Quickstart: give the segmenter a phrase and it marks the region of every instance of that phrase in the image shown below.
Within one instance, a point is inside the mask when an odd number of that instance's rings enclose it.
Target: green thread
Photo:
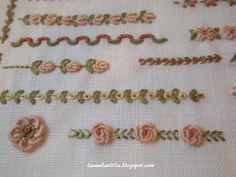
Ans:
[[[125,90],[120,92],[120,91],[113,89],[108,92],[102,92],[98,90],[91,93],[86,93],[83,91],[78,91],[74,93],[66,90],[59,92],[54,91],[56,90],[49,90],[42,93],[38,90],[34,90],[27,93],[23,90],[19,90],[11,93],[9,90],[4,90],[0,92],[0,103],[5,104],[12,100],[18,104],[22,102],[23,100],[28,101],[34,106],[37,102],[43,101],[48,104],[55,100],[57,100],[62,103],[66,103],[69,101],[76,101],[81,104],[85,103],[86,101],[90,101],[99,104],[102,100],[106,100],[116,104],[119,100],[123,100],[128,103],[132,103],[137,100],[144,104],[148,104],[151,100],[156,101],[154,100],[164,103],[168,100],[172,100],[175,103],[180,105],[181,101],[187,99],[187,97],[194,102],[198,102],[204,98],[204,93],[199,93],[196,89],[190,90],[188,95],[182,92],[178,89],[174,89],[170,92],[163,90],[165,89],[160,89],[156,91],[150,91],[147,89],[142,89],[136,93],[130,89]]]
[[[219,3],[219,1],[226,2],[230,5],[228,6],[231,6],[236,5],[236,4],[235,0],[216,0],[218,1],[212,0],[203,0],[199,1],[185,0],[181,0],[177,1],[174,1],[174,4],[178,4],[183,6],[184,8],[189,7],[195,7],[196,4],[200,3],[204,4],[204,6],[208,7],[213,6],[217,6]]]
[[[230,61],[231,62],[236,62],[236,53]]]
[[[209,142],[216,141],[214,142],[225,141],[225,139],[222,131],[218,131],[214,130],[216,131],[205,131],[204,134],[204,138]]]

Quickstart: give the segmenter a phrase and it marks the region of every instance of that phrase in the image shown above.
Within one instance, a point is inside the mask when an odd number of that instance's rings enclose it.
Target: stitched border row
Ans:
[[[236,0],[180,0],[178,1],[174,1],[174,4],[178,4],[183,6],[184,8],[189,7],[195,7],[196,5],[196,4],[200,3],[204,4],[204,6],[208,7],[213,6],[217,6],[220,1],[223,2],[227,2],[229,5],[230,6],[236,5]]]
[[[17,0],[9,0],[9,5],[7,6],[7,10],[6,14],[7,18],[4,22],[5,22],[5,24],[1,30],[2,34],[0,37],[0,40],[2,44],[7,40],[9,36],[8,34],[10,30],[10,25],[13,23],[14,19],[15,12],[14,11],[16,7],[16,4]]]
[[[191,35],[190,40],[191,40],[206,41],[204,40],[212,41],[216,39],[223,39],[234,40],[236,37],[236,26],[230,26],[228,25],[221,28],[215,27],[199,27],[196,29],[191,29],[190,32]]]
[[[110,125],[103,123],[97,123],[90,129],[71,129],[69,137],[73,138],[82,139],[88,139],[93,137],[95,143],[100,145],[113,143],[112,142],[116,139],[137,140],[142,143],[147,144],[151,143],[155,143],[159,140],[170,140],[179,141],[180,137],[187,143],[193,146],[198,147],[203,145],[204,141],[211,142],[216,142],[225,141],[224,135],[222,131],[214,130],[215,131],[204,130],[200,127],[195,125],[188,125],[184,127],[181,131],[181,136],[179,130],[161,130],[157,129],[155,125],[150,122],[146,123],[138,124],[135,128],[123,129],[118,128],[114,129]]]
[[[29,65],[22,66],[17,65],[11,66],[4,66],[1,68],[6,69],[30,69],[33,74],[37,75],[41,73],[49,73],[53,72],[56,68],[59,68],[62,73],[75,73],[80,71],[83,67],[86,68],[87,71],[92,74],[95,73],[102,73],[108,70],[110,67],[109,63],[105,61],[100,60],[98,61],[94,59],[89,59],[85,62],[87,63],[83,65],[79,62],[70,60],[71,59],[64,59],[60,62],[60,66],[55,64],[51,61],[47,61],[37,60],[33,62],[32,63],[29,67]]]
[[[122,40],[127,39],[128,39],[130,43],[135,44],[140,44],[144,42],[144,39],[146,39],[150,38],[154,43],[159,44],[166,42],[168,40],[165,38],[156,38],[155,35],[151,34],[143,34],[136,38],[133,35],[129,34],[122,34],[118,36],[114,39],[112,39],[110,35],[106,34],[99,34],[101,35],[97,35],[95,39],[91,39],[90,37],[86,36],[78,36],[74,39],[70,39],[69,37],[65,36],[58,37],[56,40],[52,40],[48,37],[40,37],[34,40],[34,39],[30,37],[20,38],[17,42],[13,42],[11,43],[12,47],[18,47],[22,45],[23,43],[27,43],[30,47],[36,47],[40,46],[44,41],[49,46],[55,46],[59,44],[64,41],[70,45],[76,45],[81,41],[85,41],[86,44],[91,46],[96,45],[100,42],[101,39],[106,39],[109,44],[120,44]]]
[[[197,56],[191,57],[186,57],[168,58],[146,58],[148,59],[141,58],[137,61],[141,64],[139,65],[146,65],[144,64],[153,65],[162,65],[160,64],[167,65],[181,65],[196,64],[201,63],[199,64],[212,63],[212,62],[216,63],[220,62],[222,58],[220,55],[216,54],[212,55],[205,56],[195,57]]]
[[[130,13],[124,12],[121,14],[94,14],[88,15],[82,14],[84,15],[63,16],[54,14],[44,14],[42,15],[38,14],[26,15],[22,18],[18,19],[23,22],[26,25],[38,25],[38,24],[50,26],[55,25],[64,25],[69,26],[74,25],[72,26],[85,25],[98,25],[107,24],[105,25],[112,24],[116,25],[120,24],[135,23],[141,22],[142,23],[151,23],[156,19],[156,15],[152,12],[149,12],[145,10],[143,10],[138,13],[134,13],[134,12]]]
[[[38,90],[33,90],[27,93],[23,90],[19,90],[14,92],[10,92],[9,90],[4,90],[0,92],[0,103],[7,104],[10,100],[18,104],[23,101],[27,101],[34,105],[38,102],[44,102],[49,104],[53,101],[57,100],[62,103],[66,103],[69,101],[73,101],[76,103],[84,104],[82,103],[89,101],[99,104],[103,101],[109,101],[113,103],[117,103],[119,101],[123,100],[129,103],[133,103],[135,100],[139,100],[142,104],[147,104],[151,101],[159,101],[162,103],[166,103],[166,101],[171,100],[176,104],[180,104],[184,100],[188,98],[194,102],[198,102],[206,97],[203,93],[199,93],[196,89],[190,90],[188,94],[179,90],[175,88],[170,91],[167,91],[163,89],[158,89],[160,90],[153,91],[146,89],[142,89],[136,92],[129,89],[122,91],[120,91],[113,89],[107,92],[103,92],[98,90],[91,93],[88,93],[83,91],[79,91],[73,92],[65,90],[60,92],[56,92],[55,90],[49,90],[44,93]]]

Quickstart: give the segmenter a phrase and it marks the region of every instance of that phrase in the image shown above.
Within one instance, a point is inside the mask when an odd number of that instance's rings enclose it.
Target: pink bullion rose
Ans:
[[[29,20],[30,24],[38,25],[40,22],[42,17],[40,17],[42,16],[38,14],[34,14],[29,16]]]
[[[78,62],[74,61],[69,62],[66,66],[66,71],[69,72],[77,72],[81,70],[82,69],[82,65]]]
[[[226,39],[232,40],[236,38],[236,26],[225,26],[224,28],[223,26],[223,31]]]
[[[12,142],[14,146],[25,152],[29,152],[33,150],[38,146],[43,143],[44,140],[46,135],[47,135],[47,129],[46,125],[42,119],[36,116],[32,116],[30,117],[23,117],[19,119],[11,130],[9,134],[9,138],[11,142]]]
[[[104,20],[104,16],[102,15],[98,15],[94,16],[94,18],[92,20],[93,24],[97,25],[101,25],[102,24]]]
[[[49,73],[55,70],[56,66],[53,62],[49,61],[43,61],[39,67],[40,74],[41,73]]]
[[[139,141],[142,143],[152,143],[158,140],[159,136],[158,130],[157,129],[154,124],[153,124],[149,122],[147,123],[137,125],[135,129],[134,130],[134,137]]]
[[[197,126],[192,125],[188,125],[184,127],[182,131],[182,136],[185,142],[193,146],[200,146],[203,142],[203,132],[201,128]]]
[[[214,39],[214,32],[213,28],[209,27],[199,27],[201,28],[197,28],[197,40],[203,41],[206,40],[210,40],[210,41]]]
[[[72,17],[70,16],[63,16],[61,20],[61,23],[68,26],[71,25],[72,21]]]
[[[107,71],[110,67],[109,63],[108,63],[104,61],[96,61],[96,62],[93,66],[93,71],[97,73],[101,73]]]
[[[113,130],[111,126],[110,128],[110,126],[103,123],[98,123],[94,125],[91,131],[92,135],[94,138],[95,143],[98,144],[108,144],[112,142],[113,140]]]
[[[55,24],[57,19],[57,15],[53,14],[48,14],[44,21],[45,25],[46,25],[50,26]]]
[[[113,15],[111,15],[109,19],[112,24],[117,25],[119,24],[121,20],[121,16],[117,14]]]
[[[77,17],[76,21],[78,25],[86,25],[88,21],[88,16],[86,15],[81,15]]]
[[[154,19],[155,21],[156,17],[154,13],[152,12],[146,12],[143,16],[143,20],[147,23],[152,23],[153,21]]]
[[[128,13],[126,16],[125,20],[127,21],[125,22],[136,23],[138,22],[139,15],[136,13]]]

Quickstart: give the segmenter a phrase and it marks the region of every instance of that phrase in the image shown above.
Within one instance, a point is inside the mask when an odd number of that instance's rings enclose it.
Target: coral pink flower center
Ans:
[[[27,134],[29,134],[31,132],[32,128],[28,126],[24,128],[24,132]]]

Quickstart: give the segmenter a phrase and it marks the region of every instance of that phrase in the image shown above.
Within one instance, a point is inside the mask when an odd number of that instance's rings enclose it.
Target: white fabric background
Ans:
[[[93,177],[97,176],[110,177],[130,176],[145,177],[236,177],[236,155],[235,150],[236,146],[235,111],[236,100],[229,92],[231,87],[236,83],[235,72],[236,65],[228,62],[235,52],[236,41],[221,40],[212,42],[191,42],[188,30],[202,25],[221,27],[225,25],[235,25],[236,14],[235,7],[229,7],[227,3],[221,3],[216,7],[206,8],[200,5],[194,8],[185,9],[180,6],[172,4],[172,0],[121,0],[117,1],[109,0],[79,0],[48,2],[30,2],[26,0],[18,0],[15,12],[15,22],[11,25],[10,38],[0,47],[0,51],[4,54],[2,65],[29,64],[33,61],[39,59],[51,60],[57,62],[65,58],[75,59],[84,62],[89,58],[103,59],[110,62],[112,68],[104,74],[92,75],[83,70],[78,74],[62,74],[58,71],[50,74],[35,76],[28,70],[0,70],[0,90],[7,89],[13,90],[22,89],[29,90],[38,89],[42,91],[50,89],[61,90],[83,90],[87,91],[116,89],[121,90],[127,89],[138,90],[143,88],[154,89],[162,88],[167,89],[177,88],[188,91],[194,87],[206,94],[206,99],[197,104],[187,101],[179,105],[169,102],[165,104],[155,102],[145,105],[138,102],[131,104],[124,102],[113,104],[107,101],[100,104],[88,103],[82,105],[74,103],[65,104],[57,102],[51,104],[39,103],[33,106],[27,102],[18,105],[12,102],[6,105],[0,105],[0,177]],[[179,129],[189,123],[197,124],[206,129],[216,129],[224,131],[227,142],[207,144],[200,148],[193,148],[182,142],[161,141],[157,144],[143,145],[136,141],[119,140],[108,146],[97,146],[90,140],[75,140],[67,137],[70,128],[88,128],[97,121],[105,121],[114,127],[127,128],[135,126],[137,122],[152,121],[161,129]],[[153,24],[131,24],[115,26],[113,25],[73,27],[57,26],[52,27],[42,26],[25,26],[16,19],[32,13],[54,13],[63,15],[108,13],[137,12],[144,9],[153,12],[158,16]],[[48,36],[53,39],[61,35],[67,35],[73,38],[78,35],[87,35],[92,37],[105,32],[115,37],[122,33],[130,33],[138,36],[143,33],[151,33],[161,37],[167,37],[170,41],[161,45],[154,44],[150,40],[146,40],[142,45],[133,45],[126,41],[119,45],[110,45],[104,40],[98,45],[90,47],[83,43],[76,46],[69,46],[65,42],[55,47],[49,47],[45,45],[35,48],[24,45],[18,48],[12,48],[9,43],[22,37],[29,36],[35,38],[41,36]],[[23,153],[13,147],[9,141],[7,135],[11,126],[22,115],[38,115],[44,118],[49,128],[49,135],[45,144],[31,154]],[[180,66],[144,66],[140,67],[137,61],[138,57],[169,57],[210,55],[215,53],[220,54],[224,58],[222,62],[215,64]],[[155,168],[131,170],[124,168],[87,168],[87,163],[102,163],[110,163],[114,162],[139,163],[153,163]],[[6,11],[7,1],[0,0],[0,25],[6,17],[1,14]]]

